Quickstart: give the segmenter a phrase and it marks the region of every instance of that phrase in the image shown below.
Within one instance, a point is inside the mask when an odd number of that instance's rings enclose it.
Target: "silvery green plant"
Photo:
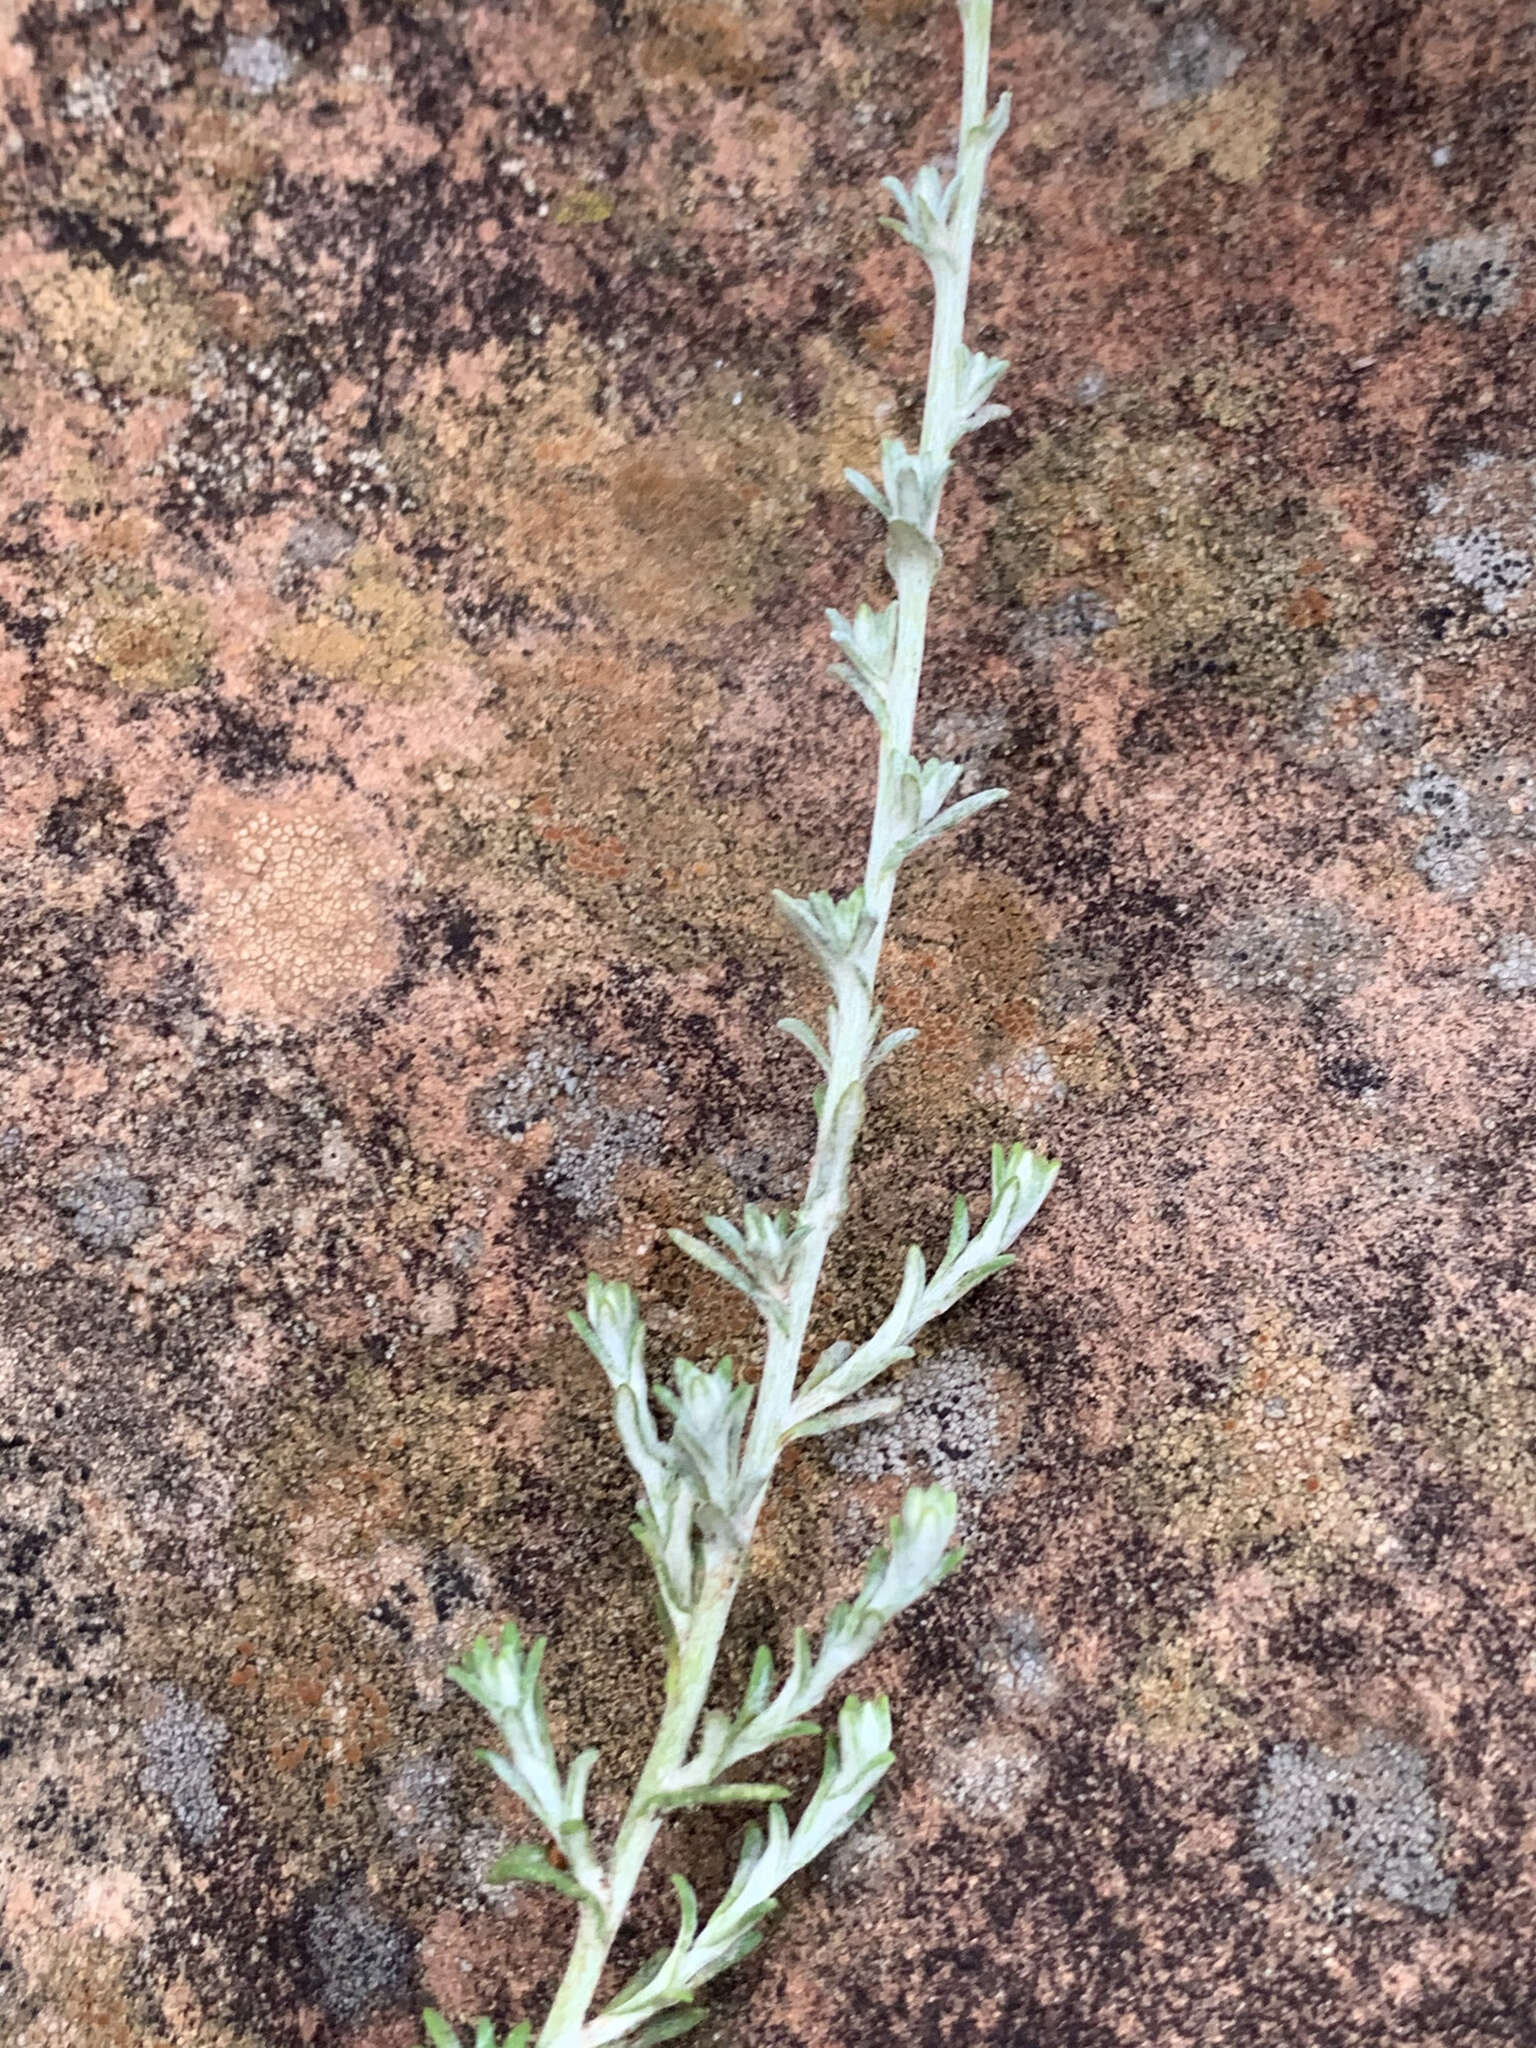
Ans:
[[[854,1599],[835,1608],[818,1637],[797,1628],[787,1673],[760,1647],[739,1706],[708,1706],[718,1652],[777,1462],[788,1444],[893,1413],[897,1395],[871,1391],[936,1319],[1011,1260],[1010,1248],[1049,1192],[1057,1164],[1017,1145],[992,1148],[990,1207],[978,1228],[957,1195],[946,1249],[933,1271],[913,1245],[891,1310],[870,1336],[836,1341],[803,1370],[806,1341],[827,1248],[847,1209],[850,1168],[872,1072],[917,1034],[885,1028],[875,989],[897,876],[910,856],[1005,796],[996,788],[952,802],[961,766],[912,754],[929,600],[942,559],[935,537],[944,483],[960,438],[1007,412],[991,398],[1007,364],[967,347],[963,331],[974,234],[987,163],[1009,119],[1008,95],[986,107],[992,0],[958,0],[965,40],[962,109],[954,172],[926,165],[910,185],[884,180],[897,211],[886,223],[921,254],[933,277],[934,325],[920,441],[884,440],[880,484],[850,471],[847,480],[884,520],[893,603],[828,614],[838,674],[871,716],[878,733],[878,783],[863,882],[847,896],[776,897],[781,913],[822,970],[831,992],[824,1037],[798,1017],[780,1025],[816,1062],[816,1141],[804,1196],[795,1210],[705,1218],[706,1237],[673,1231],[679,1249],[749,1300],[764,1327],[761,1371],[754,1382],[737,1376],[729,1358],[708,1367],[678,1358],[669,1385],[650,1378],[640,1304],[629,1286],[592,1277],[574,1326],[611,1384],[616,1430],[640,1484],[635,1533],[653,1568],[666,1649],[665,1702],[653,1743],[611,1846],[593,1839],[585,1797],[598,1752],[586,1749],[562,1771],[548,1731],[541,1685],[544,1640],[526,1646],[511,1623],[496,1643],[481,1638],[450,1676],[487,1711],[501,1742],[486,1758],[549,1839],[512,1848],[487,1875],[554,1887],[576,1907],[571,1955],[536,2048],[588,2048],[667,2041],[698,2024],[700,1990],[756,1946],[787,1882],[861,1818],[893,1760],[887,1699],[843,1698],[814,1793],[792,1823],[784,1785],[740,1772],[780,1744],[822,1732],[816,1715],[888,1625],[957,1566],[955,1495],[942,1487],[910,1488]],[[685,1876],[673,1876],[679,1916],[675,1941],[594,2012],[600,1978],[667,1815],[710,1804],[754,1805],[730,1888],[706,1916]],[[529,2048],[531,2021],[503,2036],[481,2019],[471,2048]],[[426,2013],[432,2048],[465,2048],[441,2014]]]

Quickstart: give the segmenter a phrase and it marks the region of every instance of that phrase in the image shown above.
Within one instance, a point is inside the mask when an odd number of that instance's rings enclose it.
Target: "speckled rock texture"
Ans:
[[[419,2006],[537,2016],[561,1961],[569,1907],[481,1877],[521,1821],[472,1753],[483,1732],[442,1671],[477,1629],[508,1617],[544,1633],[557,1739],[602,1746],[597,1816],[610,1827],[658,1698],[660,1664],[603,1384],[562,1320],[591,1265],[642,1290],[661,1355],[751,1349],[736,1299],[672,1251],[665,1230],[737,1199],[791,1197],[808,1154],[807,1063],[772,1021],[818,998],[767,894],[854,881],[873,766],[866,723],[827,669],[823,608],[880,592],[878,533],[839,475],[914,420],[928,320],[920,265],[875,226],[877,179],[946,146],[959,28],[937,0],[528,0],[523,7],[377,0],[14,0],[4,11],[0,204],[0,1515],[0,2016],[9,2048],[413,2048]],[[1536,1121],[1536,20],[1525,0],[999,0],[995,72],[1016,98],[978,240],[975,341],[1014,358],[1011,419],[969,443],[949,501],[922,735],[1014,795],[910,876],[889,953],[888,1012],[923,1039],[882,1073],[820,1335],[864,1330],[886,1306],[906,1237],[937,1245],[950,1190],[983,1191],[987,1142],[1020,1135],[1067,1162],[1016,1271],[969,1302],[912,1364],[905,1415],[797,1458],[765,1527],[722,1679],[844,1593],[906,1482],[934,1474],[964,1492],[969,1564],[871,1660],[895,1704],[899,1762],[876,1807],[712,2003],[704,2048],[1492,2048],[1536,2040],[1529,1935],[1536,1861]],[[719,1815],[676,1826],[669,1859],[718,1888],[734,1828]],[[670,1925],[663,1871],[623,1948],[632,1964]]]

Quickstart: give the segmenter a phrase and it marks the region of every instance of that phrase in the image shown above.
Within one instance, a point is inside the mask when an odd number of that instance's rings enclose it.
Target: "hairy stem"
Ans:
[[[577,2048],[613,1940],[624,1918],[664,1817],[653,1806],[657,1790],[687,1756],[710,1686],[719,1647],[739,1582],[743,1552],[710,1560],[703,1587],[668,1673],[666,1702],[658,1731],[615,1842],[609,1865],[607,1895],[601,1913],[583,1906],[570,1960],[538,2041],[540,2048]]]

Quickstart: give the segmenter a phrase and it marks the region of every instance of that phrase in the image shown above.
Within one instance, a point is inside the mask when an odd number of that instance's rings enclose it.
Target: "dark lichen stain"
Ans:
[[[292,721],[266,718],[250,706],[211,695],[202,709],[203,728],[189,739],[194,757],[211,761],[230,783],[250,787],[269,783],[294,769],[292,746],[294,728]]]

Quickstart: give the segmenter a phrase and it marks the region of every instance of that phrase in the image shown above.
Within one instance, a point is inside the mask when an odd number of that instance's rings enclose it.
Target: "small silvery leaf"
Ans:
[[[956,440],[965,434],[975,434],[977,429],[1008,417],[1008,407],[987,402],[1008,366],[1005,356],[989,356],[962,344],[954,352],[954,387],[950,401],[950,417],[944,433],[944,445],[952,454]]]
[[[594,1273],[588,1277],[585,1316],[572,1312],[568,1318],[584,1343],[598,1360],[615,1391],[615,1417],[622,1443],[649,1499],[654,1501],[665,1480],[666,1460],[651,1414],[644,1362],[645,1331],[637,1299],[626,1283],[604,1281]]]
[[[866,910],[862,885],[840,900],[820,890],[801,900],[775,890],[773,899],[782,917],[810,949],[835,991],[864,987],[864,973],[856,957],[874,928]]]
[[[980,139],[988,157],[1008,126],[1011,115],[1011,93],[1005,91],[1000,96],[979,132]]]
[[[783,1433],[785,1442],[823,1435],[839,1429],[855,1426],[890,1417],[900,1410],[902,1403],[898,1394],[874,1397],[822,1412],[794,1425]]]
[[[882,441],[882,480],[892,523],[906,523],[917,529],[930,548],[935,548],[931,537],[944,481],[950,466],[948,460],[917,451],[909,451],[900,437],[885,437]]]
[[[899,840],[887,856],[884,866],[886,872],[891,872],[915,851],[961,825],[1006,797],[1009,791],[1000,787],[992,787],[966,798],[929,818]]]
[[[487,1753],[487,1759],[500,1777],[552,1834],[557,1834],[567,1814],[565,1793],[548,1730],[539,1675],[547,1640],[539,1638],[524,1652],[516,1625],[508,1622],[497,1646],[484,1637],[477,1638],[461,1664],[451,1667],[446,1675],[489,1713],[507,1745],[508,1756]]]
[[[740,1719],[744,1722],[759,1713],[766,1704],[772,1692],[774,1671],[772,1653],[764,1644],[756,1651],[752,1668],[744,1695]]]
[[[463,2048],[459,2036],[436,2009],[428,2008],[423,2012],[423,2024],[432,2048]],[[497,2048],[496,2032],[492,2020],[482,2017],[476,2021],[473,2048]],[[528,2048],[532,2030],[531,2022],[523,2021],[502,2037],[501,2048]]]
[[[900,607],[894,604],[877,609],[861,602],[851,622],[835,609],[829,609],[827,613],[832,639],[851,667],[855,668],[869,685],[882,693],[889,683],[894,661]]]
[[[712,1232],[738,1254],[735,1258],[684,1231],[673,1229],[668,1233],[673,1243],[699,1264],[747,1296],[765,1320],[781,1331],[787,1328],[783,1287],[784,1271],[775,1240],[759,1231],[750,1241],[723,1218],[711,1217],[705,1219]],[[745,1220],[750,1231],[763,1212],[748,1209]],[[669,1398],[658,1388],[657,1398],[665,1403]]]
[[[851,623],[835,608],[826,612],[834,643],[846,658],[831,665],[831,672],[849,685],[875,719],[883,734],[888,730],[887,694],[893,669],[899,606],[892,604],[877,611],[861,603]],[[877,493],[882,517],[890,514],[886,501]]]
[[[708,1784],[658,1793],[653,1802],[656,1811],[677,1810],[700,1806],[743,1803],[766,1804],[786,1800],[789,1796],[788,1788],[777,1784],[729,1782]]]
[[[641,2031],[632,2037],[633,2048],[655,2048],[655,2045],[675,2039],[692,2031],[701,2024],[707,2016],[704,2011],[684,2005],[645,2025]]]
[[[872,1554],[860,1600],[886,1622],[927,1593],[959,1567],[963,1553],[949,1548],[957,1517],[957,1499],[952,1490],[938,1486],[908,1488],[897,1516],[890,1522],[888,1546]]]
[[[675,1363],[677,1394],[658,1386],[655,1397],[673,1418],[671,1448],[683,1460],[701,1498],[727,1518],[735,1515],[741,1439],[752,1398],[750,1385],[733,1383],[732,1362],[727,1356],[710,1372],[681,1357]]]
[[[904,1498],[901,1513],[891,1521],[889,1547],[879,1547],[871,1554],[860,1593],[853,1602],[840,1604],[829,1618],[808,1692],[819,1700],[865,1654],[895,1617],[922,1597],[960,1565],[961,1551],[948,1549],[958,1509],[954,1493],[942,1488],[910,1488]]]
[[[885,561],[886,570],[899,589],[914,578],[923,583],[931,583],[942,565],[942,550],[918,525],[902,520],[894,520],[888,525]]]
[[[654,1506],[664,1495],[671,1481],[671,1464],[658,1435],[646,1392],[643,1387],[638,1394],[627,1385],[616,1390],[614,1401],[615,1426],[626,1455],[641,1481],[645,1499]]]
[[[929,824],[938,816],[948,796],[963,772],[960,764],[934,759],[920,762],[910,754],[899,753],[892,756],[891,766],[894,782],[893,797],[901,825],[909,834]]]
[[[865,1060],[863,1072],[866,1078],[903,1046],[917,1039],[920,1034],[915,1027],[901,1027],[888,1034],[875,1045]]]
[[[896,219],[881,215],[881,222],[915,246],[921,247],[922,231],[917,207],[913,196],[899,178],[892,175],[881,178],[880,187],[892,196],[900,210],[901,218]]]
[[[731,1886],[706,1925],[698,1947],[706,1959],[711,1948],[733,1947],[775,1908],[774,1894],[793,1869],[786,1864],[790,1832],[781,1806],[770,1807],[766,1834],[754,1823],[745,1830],[739,1861]]]
[[[729,1247],[738,1251],[744,1262],[764,1283],[779,1286],[787,1279],[797,1240],[798,1223],[794,1214],[788,1210],[767,1211],[754,1204],[747,1204],[744,1210],[742,1228],[739,1234],[717,1217],[706,1217],[706,1223]]]
[[[996,385],[1009,366],[1006,360],[970,350],[962,344],[956,350],[950,417],[945,436],[947,448],[951,451],[962,436],[1009,414],[1008,406],[988,402]]]
[[[963,771],[958,763],[931,759],[921,764],[919,775],[919,800],[918,823],[927,825],[937,817]]]
[[[655,1499],[643,1502],[632,1531],[654,1567],[664,1617],[673,1638],[680,1636],[695,1599],[701,1564],[694,1524],[697,1495],[682,1470],[673,1469]]]
[[[815,1659],[808,1630],[800,1626],[794,1632],[791,1668],[775,1693],[773,1689],[774,1670],[771,1654],[765,1645],[758,1650],[742,1706],[715,1760],[715,1770],[724,1771],[771,1746],[804,1733],[816,1732],[816,1724],[805,1717],[819,1696],[814,1694]]]
[[[964,414],[970,414],[987,403],[1001,378],[1010,366],[1008,359],[992,357],[983,352],[970,350],[963,342],[956,351],[956,392],[957,410]]]
[[[894,517],[891,505],[879,488],[860,472],[846,467],[843,473],[846,481],[887,523]]]
[[[854,1347],[847,1339],[839,1339],[825,1349],[817,1358],[803,1385],[803,1390],[809,1390],[824,1382],[840,1368],[853,1353]]]
[[[821,1781],[794,1830],[788,1850],[788,1876],[811,1861],[854,1825],[871,1804],[880,1781],[895,1759],[890,1747],[891,1725],[888,1700],[883,1696],[867,1702],[851,1695],[840,1709],[836,1735],[828,1738]]]
[[[668,1232],[672,1242],[688,1256],[717,1276],[751,1297],[755,1292],[755,1284],[752,1278],[715,1246],[677,1229]]]
[[[831,1059],[825,1047],[810,1026],[797,1018],[789,1017],[778,1020],[777,1028],[805,1048],[817,1062],[824,1074],[829,1074],[831,1070]]]
[[[596,1273],[588,1276],[585,1317],[572,1310],[568,1318],[614,1385],[644,1386],[643,1353],[645,1340],[643,1322],[634,1292],[623,1282],[604,1282]]]
[[[1039,1211],[1059,1172],[1061,1162],[1032,1152],[1020,1143],[1006,1150],[1000,1145],[993,1145],[991,1156],[993,1203],[1007,1215],[1001,1231],[1004,1241],[1010,1245]]]
[[[909,1335],[951,1307],[985,1279],[1013,1263],[1009,1248],[1037,1213],[1055,1179],[1060,1163],[1029,1151],[1020,1143],[1007,1149],[994,1144],[991,1155],[992,1202],[986,1220],[973,1239],[966,1240],[964,1206],[958,1205],[946,1254],[921,1298]]]
[[[961,424],[959,431],[965,433],[976,431],[987,425],[1011,417],[1011,408],[1001,403],[992,403],[979,408],[967,415]]]
[[[881,185],[891,195],[900,211],[900,219],[884,215],[881,222],[910,243],[932,265],[953,259],[952,232],[953,205],[958,189],[958,178],[944,183],[936,166],[925,163],[917,173],[909,191],[897,177],[882,178]]]

